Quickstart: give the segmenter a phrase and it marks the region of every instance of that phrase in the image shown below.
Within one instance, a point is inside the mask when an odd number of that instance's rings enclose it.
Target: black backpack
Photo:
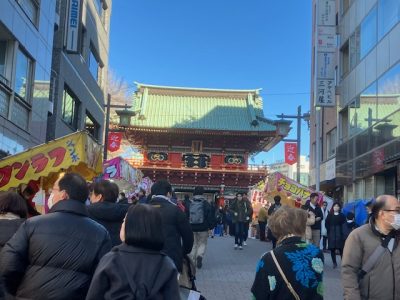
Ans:
[[[207,201],[205,200],[200,200],[194,199],[191,203],[189,209],[189,222],[194,225],[197,224],[203,224],[205,220],[204,213],[204,201]]]

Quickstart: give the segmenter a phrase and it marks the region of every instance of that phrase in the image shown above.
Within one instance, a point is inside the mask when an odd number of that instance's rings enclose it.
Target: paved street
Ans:
[[[216,237],[213,239],[209,238],[208,246],[203,266],[197,273],[197,287],[208,300],[215,300],[250,299],[250,290],[255,274],[255,267],[258,260],[264,252],[268,251],[271,247],[271,243],[262,243],[258,240],[249,239],[248,244],[243,251],[233,249],[234,242],[232,237]],[[340,281],[340,273],[339,269],[332,269],[332,264],[330,255],[325,255],[325,295],[324,299],[331,300],[342,299],[342,289]]]

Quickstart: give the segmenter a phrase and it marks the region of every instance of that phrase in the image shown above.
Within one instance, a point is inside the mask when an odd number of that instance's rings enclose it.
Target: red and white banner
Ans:
[[[107,146],[108,151],[113,152],[119,150],[121,144],[122,136],[122,132],[110,132],[108,135],[108,148]]]
[[[296,163],[297,161],[297,143],[286,143],[284,144],[285,150],[285,163],[292,165]]]

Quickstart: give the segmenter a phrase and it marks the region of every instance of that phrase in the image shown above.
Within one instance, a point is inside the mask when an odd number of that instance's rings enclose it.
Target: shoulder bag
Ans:
[[[280,265],[277,260],[273,250],[271,251],[271,255],[277,268],[279,272],[286,284],[289,290],[296,300],[301,300],[299,296],[294,289],[286,277]]]

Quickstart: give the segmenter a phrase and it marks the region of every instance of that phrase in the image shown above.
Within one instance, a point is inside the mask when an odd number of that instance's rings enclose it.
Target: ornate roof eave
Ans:
[[[186,133],[190,134],[209,135],[225,135],[230,134],[228,135],[247,136],[261,136],[272,137],[277,134],[276,130],[271,131],[271,130],[247,131],[223,130],[194,129],[182,128],[168,128],[146,127],[133,126],[125,127],[121,127],[117,126],[117,128],[127,130],[127,131],[160,133]]]

